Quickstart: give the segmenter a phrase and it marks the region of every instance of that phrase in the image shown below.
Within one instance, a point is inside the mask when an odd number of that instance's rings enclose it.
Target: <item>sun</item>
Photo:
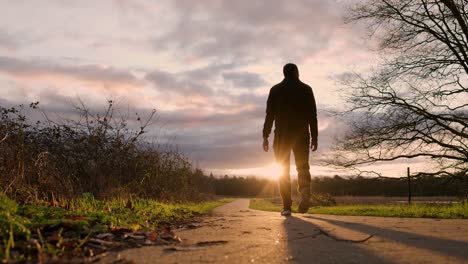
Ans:
[[[276,180],[279,179],[280,176],[282,172],[282,167],[280,164],[276,163],[272,163],[265,166],[250,168],[240,169],[230,170],[230,173],[234,175],[245,176],[256,176],[263,177]]]
[[[276,163],[272,163],[262,168],[259,168],[260,172],[259,174],[261,174],[270,178],[277,179],[280,177],[282,171],[282,167],[280,164]]]

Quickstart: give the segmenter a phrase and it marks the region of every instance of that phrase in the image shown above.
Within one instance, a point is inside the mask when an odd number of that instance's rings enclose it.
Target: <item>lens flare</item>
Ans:
[[[269,177],[274,179],[278,179],[280,177],[283,167],[278,163],[272,163],[264,168],[264,174]]]

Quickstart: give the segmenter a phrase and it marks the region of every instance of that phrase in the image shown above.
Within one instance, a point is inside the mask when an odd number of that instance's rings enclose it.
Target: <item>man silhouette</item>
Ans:
[[[291,151],[293,152],[298,173],[298,190],[301,196],[298,212],[303,213],[307,212],[309,208],[310,190],[310,185],[311,177],[309,169],[309,141],[312,151],[316,151],[318,146],[317,139],[318,135],[317,122],[317,113],[315,99],[311,87],[300,81],[298,68],[295,64],[289,63],[283,67],[284,80],[271,88],[267,101],[266,116],[263,131],[263,148],[266,153],[269,149],[269,144],[268,139],[274,122],[275,124],[274,138],[273,147],[276,161],[282,165],[283,171],[279,181],[279,186],[280,192],[283,202],[283,209],[281,214],[286,216],[291,214],[291,207],[292,203],[291,194],[290,169],[290,157]]]

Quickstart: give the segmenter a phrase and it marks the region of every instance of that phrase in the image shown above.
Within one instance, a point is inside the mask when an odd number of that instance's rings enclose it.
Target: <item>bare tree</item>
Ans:
[[[333,165],[349,167],[403,159],[422,159],[436,163],[435,169],[420,173],[428,175],[466,176],[468,171],[468,5],[467,0],[372,0],[362,2],[352,7],[348,18],[350,22],[364,22],[368,27],[371,39],[378,40],[378,51],[383,55],[384,63],[376,70],[369,75],[351,74],[342,82],[350,93],[346,97],[348,108],[342,113],[349,123],[350,129],[345,137],[338,142],[336,154],[340,157],[334,159]]]

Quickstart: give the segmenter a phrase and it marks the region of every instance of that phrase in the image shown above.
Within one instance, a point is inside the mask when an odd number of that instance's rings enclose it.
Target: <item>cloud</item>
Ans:
[[[55,63],[49,60],[35,59],[26,60],[10,57],[0,56],[0,72],[1,72],[20,78],[27,78],[56,77],[63,77],[86,81],[123,85],[121,84],[135,85],[139,83],[138,79],[128,71],[122,70],[107,66],[95,65],[66,65]]]
[[[223,77],[226,81],[230,81],[233,85],[234,87],[239,88],[254,88],[267,85],[266,81],[261,77],[258,74],[246,72],[229,72],[227,73],[223,73]]]
[[[19,30],[13,30],[11,25],[6,25],[0,20],[0,52],[7,54],[12,54],[16,53],[23,48],[30,45],[37,45],[43,42],[46,38],[45,36],[37,34],[34,32],[30,32],[23,29]],[[0,6],[1,9],[1,3]]]
[[[161,114],[161,120],[164,124],[176,127],[180,127],[211,128],[231,126],[242,128],[243,125],[248,126],[252,120],[259,120],[263,118],[264,113],[264,109],[258,108],[244,109],[240,108],[239,110],[230,112],[228,110],[224,113],[208,113],[206,114],[198,112],[178,111],[163,111]]]
[[[280,58],[288,60],[301,61],[308,55],[318,52],[326,47],[336,28],[341,22],[339,5],[334,1],[310,0],[288,1],[275,0],[245,1],[213,0],[202,1],[176,0],[171,2],[178,21],[169,28],[167,33],[154,39],[154,48],[159,49],[165,49],[182,50],[192,56],[225,60],[234,60],[245,63],[272,58]]]
[[[4,30],[0,29],[0,52],[3,48],[3,50],[10,51],[16,50],[20,44],[19,45],[19,41],[15,39],[12,35]]]
[[[197,91],[199,93],[208,94],[212,93],[209,87],[200,84],[192,81],[182,76],[179,77],[171,73],[158,70],[154,70],[146,75],[146,79],[154,84],[158,90],[162,92],[177,93],[184,93]]]
[[[146,79],[154,84],[159,91],[173,93],[184,94],[185,96],[192,95],[213,95],[213,90],[209,83],[211,81],[216,78],[223,69],[233,67],[230,65],[224,64],[222,65],[215,65],[197,68],[196,69],[172,73],[160,70],[154,70],[146,74]]]
[[[165,93],[182,94],[185,96],[197,95],[210,96],[220,96],[231,97],[226,88],[226,84],[229,83],[235,88],[255,88],[268,85],[266,81],[258,74],[242,71],[231,71],[239,66],[235,64],[227,63],[225,64],[215,64],[196,68],[189,70],[171,73],[166,71],[158,70],[154,70],[145,75],[146,80],[154,84],[158,90]],[[216,90],[214,86],[218,86]],[[250,94],[249,97],[254,95]]]

